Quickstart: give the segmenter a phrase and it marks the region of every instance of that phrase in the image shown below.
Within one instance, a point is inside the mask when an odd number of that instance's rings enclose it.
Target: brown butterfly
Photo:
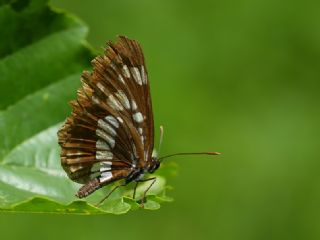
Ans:
[[[121,179],[125,179],[124,184],[114,187],[106,197],[99,202],[101,203],[116,189],[133,181],[136,182],[133,197],[134,199],[137,186],[139,182],[152,181],[144,193],[142,200],[142,206],[147,192],[156,181],[155,177],[143,178],[145,173],[152,173],[159,168],[162,159],[176,155],[193,154],[200,154],[217,155],[217,152],[195,153],[181,153],[169,155],[161,158],[152,155],[154,144],[154,125],[149,81],[142,49],[137,41],[120,36],[116,44],[109,42],[104,55],[96,57],[92,62],[93,68],[92,74],[86,71],[81,76],[82,87],[77,91],[77,99],[70,102],[73,110],[58,133],[59,143],[62,149],[61,154],[61,164],[71,180],[84,184],[75,195],[80,198],[86,197],[98,189]],[[161,141],[163,132],[161,127]]]

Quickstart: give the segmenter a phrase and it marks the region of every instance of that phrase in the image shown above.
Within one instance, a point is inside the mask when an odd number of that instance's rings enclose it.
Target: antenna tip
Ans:
[[[216,152],[208,152],[209,155],[220,155],[222,153]]]

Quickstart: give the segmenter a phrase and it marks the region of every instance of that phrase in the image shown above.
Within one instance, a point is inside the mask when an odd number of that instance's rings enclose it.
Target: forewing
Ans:
[[[140,158],[140,167],[143,167],[151,158],[154,142],[154,125],[149,81],[143,53],[141,47],[138,42],[134,40],[130,40],[124,36],[120,36],[120,39],[117,44],[109,43],[109,47],[107,50],[107,55],[115,55],[117,69],[121,69],[121,71],[117,72],[118,76],[124,87],[130,96],[131,109],[131,119],[140,136],[142,145],[143,154],[143,158]]]
[[[71,179],[77,182],[86,184],[83,188],[86,195],[98,188],[111,182],[127,177],[135,166],[143,167],[147,160],[150,159],[153,146],[153,119],[149,85],[143,54],[140,45],[135,41],[121,36],[116,44],[109,43],[105,55],[96,57],[92,62],[93,68],[93,73],[83,72],[82,77],[82,88],[78,90],[77,99],[71,102],[73,112],[58,133],[59,143],[62,147],[61,156],[61,164]],[[92,185],[91,190],[86,190]]]

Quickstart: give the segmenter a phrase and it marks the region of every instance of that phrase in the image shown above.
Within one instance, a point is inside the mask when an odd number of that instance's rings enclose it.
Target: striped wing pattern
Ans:
[[[93,68],[92,74],[86,71],[81,76],[82,87],[77,91],[77,99],[70,102],[73,110],[58,133],[59,143],[62,149],[61,154],[61,165],[73,181],[84,184],[77,193],[77,197],[85,197],[101,187],[118,180],[127,178],[134,169],[144,169],[151,157],[153,146],[154,131],[153,126],[153,118],[149,83],[142,49],[137,41],[120,36],[116,43],[109,42],[104,55],[96,57],[92,62]]]

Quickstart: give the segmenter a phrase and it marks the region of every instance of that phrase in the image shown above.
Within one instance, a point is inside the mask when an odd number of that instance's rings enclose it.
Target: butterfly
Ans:
[[[108,42],[104,55],[96,57],[92,62],[93,72],[83,71],[81,78],[82,86],[77,92],[77,99],[70,102],[73,111],[58,132],[59,143],[61,147],[61,164],[70,179],[83,185],[75,195],[80,198],[84,198],[102,187],[123,179],[124,183],[113,188],[106,197],[100,201],[98,205],[110,196],[118,187],[126,185],[131,182],[136,182],[133,195],[134,199],[137,186],[141,182],[151,181],[151,185],[145,190],[141,201],[142,206],[147,192],[156,181],[156,177],[144,178],[146,173],[154,173],[159,167],[162,159],[176,155],[193,154],[202,154],[217,155],[217,152],[199,153],[178,153],[159,158],[152,154],[154,147],[154,124],[149,80],[143,52],[139,43],[124,36],[119,36],[117,43]],[[163,134],[163,128],[161,128],[161,143]]]

